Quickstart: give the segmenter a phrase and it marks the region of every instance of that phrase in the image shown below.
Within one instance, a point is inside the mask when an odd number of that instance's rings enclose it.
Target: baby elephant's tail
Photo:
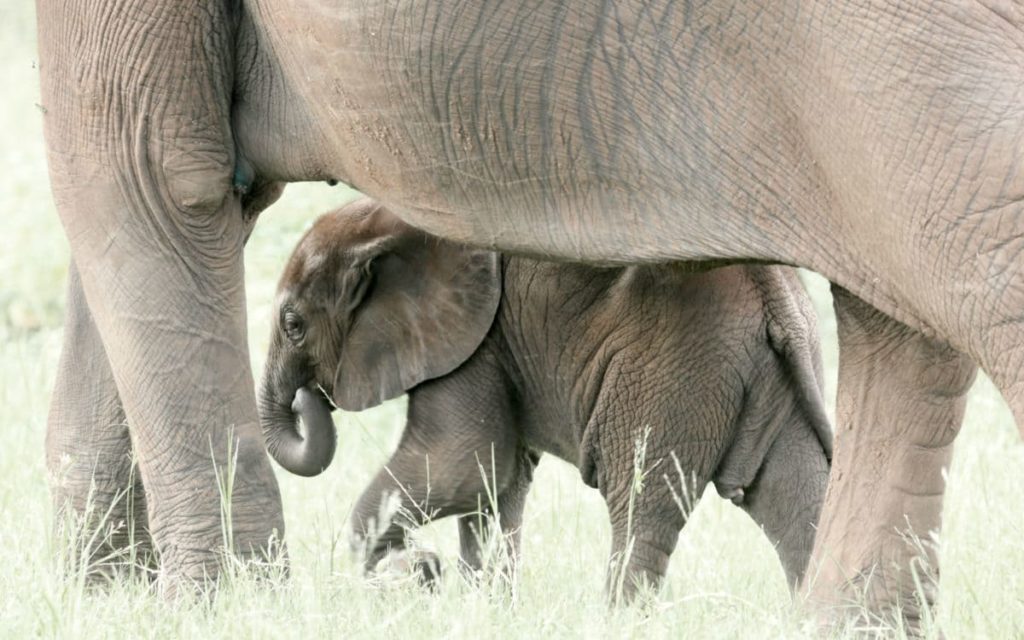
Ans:
[[[823,386],[823,371],[816,317],[807,294],[794,269],[787,267],[773,267],[759,270],[758,278],[766,308],[768,338],[770,343],[786,364],[804,408],[830,463],[832,459],[833,443],[833,430],[825,408]]]

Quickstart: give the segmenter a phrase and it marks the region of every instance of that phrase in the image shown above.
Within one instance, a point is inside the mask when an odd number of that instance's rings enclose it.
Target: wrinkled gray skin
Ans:
[[[839,604],[863,590],[878,614],[898,603],[912,624],[920,615],[910,560],[919,552],[899,534],[909,528],[922,537],[939,528],[946,467],[978,365],[988,373],[1024,425],[1024,274],[1020,255],[1024,224],[1024,54],[1019,1],[968,0],[717,2],[663,0],[494,2],[429,1],[249,0],[219,3],[106,0],[67,2],[38,0],[42,100],[55,201],[81,277],[72,299],[100,340],[66,343],[64,362],[110,362],[110,374],[74,383],[75,371],[60,370],[54,404],[48,460],[125,459],[125,443],[87,404],[123,405],[146,493],[150,528],[170,582],[216,572],[221,523],[212,458],[222,466],[234,441],[241,456],[232,503],[236,550],[262,547],[283,522],[276,486],[261,447],[245,337],[242,243],[249,221],[242,200],[272,182],[335,179],[354,185],[417,227],[478,246],[593,262],[636,263],[707,259],[754,259],[809,267],[834,282],[841,356],[834,470],[816,542],[810,597],[820,604]],[[128,476],[120,466],[96,468],[104,486]],[[70,482],[57,493],[58,502],[85,494],[89,485]],[[924,606],[936,597],[925,575]]]
[[[749,513],[776,546],[790,584],[796,586],[806,570],[827,482],[832,436],[821,395],[821,366],[813,311],[792,268],[737,265],[691,274],[676,266],[600,268],[505,257],[440,241],[408,226],[365,198],[320,218],[297,246],[278,285],[276,319],[259,398],[270,452],[286,469],[309,476],[330,464],[334,433],[323,391],[340,407],[355,411],[409,392],[407,424],[396,452],[360,497],[353,514],[354,533],[368,546],[367,566],[372,569],[388,550],[403,549],[407,529],[429,518],[459,515],[462,558],[470,568],[480,569],[480,509],[489,514],[496,496],[501,530],[511,534],[511,557],[516,556],[522,513],[538,451],[555,455],[579,467],[584,482],[599,489],[607,502],[613,533],[612,559],[626,558],[629,536],[636,536],[622,580],[622,596],[631,600],[638,585],[659,583],[687,515],[677,500],[692,508],[709,482]],[[629,514],[638,442],[649,427],[642,469],[650,473]],[[300,404],[321,402],[321,414],[307,408],[302,436],[287,411],[273,410],[298,397]]]

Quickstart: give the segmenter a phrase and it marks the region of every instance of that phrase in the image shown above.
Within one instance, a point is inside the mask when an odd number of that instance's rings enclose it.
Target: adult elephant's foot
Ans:
[[[171,444],[159,444],[168,434],[147,434],[145,429],[130,430],[108,359],[82,292],[78,273],[73,265],[69,273],[64,343],[48,421],[46,455],[55,512],[55,523],[66,571],[96,581],[139,572],[150,575],[156,568],[154,548],[161,556],[160,590],[172,596],[184,585],[200,587],[220,573],[231,552],[233,558],[263,560],[273,553],[283,531],[277,486],[255,420],[236,428],[228,417],[221,418],[222,429],[206,425],[201,435],[191,431],[173,435],[188,436],[180,451]],[[137,438],[144,448],[137,466],[132,441]],[[148,498],[155,508],[147,509]]]
[[[83,295],[78,271],[73,264],[69,270],[64,343],[49,415],[46,443],[47,461],[55,512],[55,523],[65,569],[92,582],[135,573],[153,574],[156,569],[154,546],[141,471],[135,461],[132,438],[107,356]],[[152,482],[162,506],[151,525],[161,557],[160,587],[168,595],[176,594],[183,585],[200,586],[220,573],[230,549],[236,559],[264,559],[273,549],[274,530],[267,527],[268,514],[280,511],[275,481],[254,422],[246,429],[209,430],[206,444],[193,443],[199,461],[187,464],[173,477]],[[169,451],[173,462],[181,465],[186,459],[183,452]],[[281,533],[279,520],[270,523]]]
[[[134,464],[128,426],[106,355],[83,295],[77,270],[72,263],[68,276],[63,347],[49,413],[46,441],[46,457],[55,512],[55,525],[66,572],[83,574],[89,578],[106,578],[153,569],[152,542],[148,532],[145,496],[138,469]]]
[[[197,590],[202,591],[216,584],[225,571],[232,573],[239,569],[260,572],[282,566],[284,529],[278,488],[262,444],[262,434],[254,421],[247,424],[215,431],[208,436],[209,448],[196,467],[193,459],[172,473],[164,473],[159,476],[160,493],[151,491],[151,527],[160,558],[159,589],[162,595],[171,597]]]
[[[873,624],[901,615],[910,630],[919,630],[937,596],[938,560],[933,534],[939,530],[945,483],[942,470],[949,465],[954,440],[961,426],[967,392],[975,377],[976,367],[966,356],[889,318],[847,292],[833,286],[839,333],[840,356],[836,443],[830,480],[811,563],[803,585],[810,601],[825,619],[847,619],[868,614]]]

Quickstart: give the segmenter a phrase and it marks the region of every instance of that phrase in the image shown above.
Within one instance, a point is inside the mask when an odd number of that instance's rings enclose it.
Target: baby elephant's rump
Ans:
[[[577,466],[585,483],[597,488],[607,501],[613,533],[613,559],[623,559],[620,586],[628,599],[642,583],[658,584],[687,516],[678,504],[684,490],[693,505],[708,482],[752,516],[776,546],[791,586],[806,570],[829,470],[831,431],[823,406],[818,338],[811,305],[793,269],[770,266],[734,266],[704,271],[671,265],[600,268],[508,257],[439,240],[408,226],[371,201],[362,200],[320,218],[295,249],[279,284],[278,311],[260,395],[261,416],[270,452],[286,469],[309,476],[323,470],[333,454],[334,436],[325,392],[338,407],[356,411],[409,392],[407,425],[396,452],[364,492],[354,512],[354,533],[368,545],[370,567],[388,551],[403,548],[406,532],[428,517],[459,516],[463,561],[472,568],[481,564],[479,545],[495,506],[515,556],[524,503],[539,452],[551,453]],[[631,502],[635,461],[642,458],[645,469],[657,468]],[[301,414],[305,435],[296,429]]]

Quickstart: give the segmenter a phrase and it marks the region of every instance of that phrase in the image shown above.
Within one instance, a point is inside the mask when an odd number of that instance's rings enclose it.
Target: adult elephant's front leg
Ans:
[[[283,527],[280,497],[258,427],[246,335],[242,249],[248,228],[238,194],[247,187],[245,171],[237,171],[229,117],[234,68],[232,3],[164,2],[156,0],[73,3],[39,0],[38,10],[42,89],[49,162],[56,204],[81,276],[82,287],[121,396],[146,493],[150,530],[160,555],[166,587],[218,575],[225,547],[243,555],[261,552]]]
[[[128,426],[107,357],[85,300],[77,270],[72,262],[68,275],[63,345],[47,426],[46,457],[58,528],[71,527],[71,534],[77,536],[75,547],[84,555],[77,559],[104,574],[129,562],[149,564],[151,551],[142,483],[134,464]]]
[[[871,612],[886,615],[899,606],[910,625],[918,625],[923,608],[934,604],[938,567],[937,555],[929,534],[939,529],[945,483],[942,472],[951,459],[952,445],[962,423],[966,394],[976,375],[976,366],[963,354],[889,318],[847,292],[833,286],[839,334],[840,358],[835,448],[831,476],[806,586],[813,602],[836,607],[864,598]],[[921,583],[923,594],[914,586]]]

